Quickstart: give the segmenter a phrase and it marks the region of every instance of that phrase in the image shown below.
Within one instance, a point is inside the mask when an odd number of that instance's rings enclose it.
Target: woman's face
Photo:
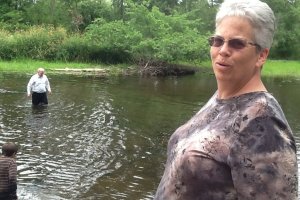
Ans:
[[[267,54],[261,53],[263,52],[258,52],[256,46],[248,44],[242,49],[237,49],[233,48],[228,45],[228,40],[235,38],[239,38],[247,41],[255,43],[254,38],[254,32],[252,27],[249,21],[245,19],[240,17],[235,17],[233,16],[224,18],[221,22],[216,28],[216,35],[222,37],[226,42],[219,47],[212,46],[210,50],[211,57],[213,69],[218,83],[222,84],[223,83],[238,84],[242,86],[246,85],[249,80],[256,74],[257,76],[257,70],[259,70],[265,61]]]

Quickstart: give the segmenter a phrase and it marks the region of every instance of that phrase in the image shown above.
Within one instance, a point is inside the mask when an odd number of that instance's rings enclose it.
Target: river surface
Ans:
[[[49,75],[53,94],[48,97],[49,105],[44,107],[32,108],[30,99],[26,97],[26,86],[31,74],[18,75],[1,73],[0,78],[0,144],[9,141],[15,142],[21,147],[17,155],[18,173],[18,194],[20,200],[93,199],[152,199],[163,172],[166,159],[166,146],[169,138],[175,129],[186,121],[199,110],[214,92],[216,88],[214,77],[208,73],[182,77],[153,78],[131,77],[114,77],[110,78],[88,77],[82,77],[66,75]],[[264,78],[264,82],[271,93],[278,99],[294,132],[298,147],[300,151],[300,78]],[[300,162],[300,152],[297,158]]]

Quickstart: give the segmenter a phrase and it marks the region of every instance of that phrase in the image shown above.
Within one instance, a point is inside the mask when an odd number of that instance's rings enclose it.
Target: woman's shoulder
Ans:
[[[252,92],[243,94],[236,97],[233,97],[234,100],[240,102],[244,102],[242,103],[249,104],[259,102],[262,104],[266,104],[272,101],[273,101],[277,102],[274,96],[270,93],[266,91],[258,91],[256,92]]]
[[[261,126],[272,126],[276,124],[281,127],[286,127],[283,129],[289,128],[289,126],[284,113],[280,105],[276,99],[271,93],[267,92],[256,92],[251,94],[243,95],[238,101],[237,99],[237,104],[239,104],[239,115],[241,119],[241,123],[240,125],[241,129],[254,125],[255,127],[259,126],[256,124],[261,124]]]
[[[280,105],[276,99],[271,93],[267,92],[252,92],[254,93],[250,93],[243,95],[241,95],[237,100],[237,104],[240,104],[240,108],[244,111],[242,112],[251,113],[252,115],[261,116],[271,116],[278,115],[279,117],[283,117],[283,112]]]

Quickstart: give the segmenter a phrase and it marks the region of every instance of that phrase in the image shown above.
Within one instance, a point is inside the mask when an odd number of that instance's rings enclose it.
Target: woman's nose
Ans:
[[[219,47],[219,54],[223,56],[227,56],[230,55],[230,51],[231,53],[230,48],[228,45],[228,42],[224,42],[224,44],[223,45]]]

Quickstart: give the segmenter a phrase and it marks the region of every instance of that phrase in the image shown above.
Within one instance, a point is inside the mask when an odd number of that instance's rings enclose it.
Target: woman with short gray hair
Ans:
[[[297,200],[297,194],[298,184],[296,146],[292,131],[278,102],[267,90],[261,79],[261,69],[267,59],[272,42],[275,28],[275,20],[273,12],[267,4],[257,0],[225,0],[218,12],[216,18],[216,29],[214,35],[209,38],[210,52],[213,69],[217,83],[217,90],[208,102],[186,123],[177,129],[171,137],[168,144],[167,159],[164,173],[155,195],[155,200],[174,200],[178,199],[189,200]]]

